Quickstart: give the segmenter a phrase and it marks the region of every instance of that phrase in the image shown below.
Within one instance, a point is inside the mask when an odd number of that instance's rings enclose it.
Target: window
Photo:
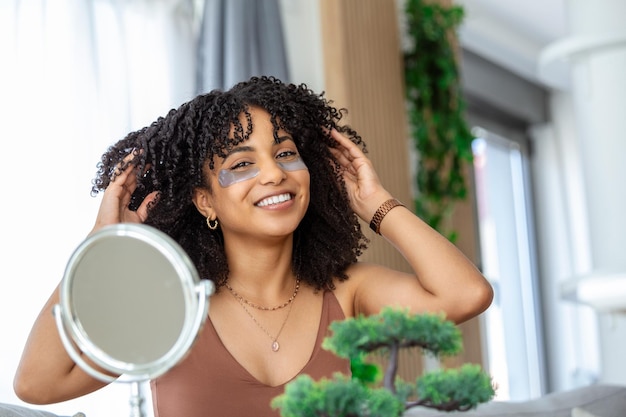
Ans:
[[[488,356],[485,365],[497,386],[496,396],[498,400],[525,400],[542,395],[545,391],[543,360],[537,279],[535,271],[534,243],[527,164],[528,158],[527,149],[523,143],[505,138],[481,128],[475,128],[473,145],[475,186],[480,244],[480,259],[484,274],[493,286],[495,294],[493,305],[484,313],[484,345]]]

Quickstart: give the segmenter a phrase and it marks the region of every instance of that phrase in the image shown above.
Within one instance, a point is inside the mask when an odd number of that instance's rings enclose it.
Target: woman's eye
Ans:
[[[241,161],[243,162],[239,162],[233,165],[228,169],[232,170],[242,170],[252,165],[252,163],[247,161]]]
[[[289,160],[293,159],[298,156],[298,153],[294,151],[288,150],[290,151],[283,151],[279,153],[278,152],[277,159],[286,160],[284,159]]]

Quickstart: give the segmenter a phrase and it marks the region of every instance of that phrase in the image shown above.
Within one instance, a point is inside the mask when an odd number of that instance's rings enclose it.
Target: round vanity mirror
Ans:
[[[101,380],[131,382],[152,379],[162,374],[180,361],[190,348],[207,316],[208,299],[213,290],[212,282],[199,279],[196,269],[182,248],[168,236],[154,228],[139,224],[119,224],[104,228],[87,238],[73,253],[67,265],[60,289],[60,301],[54,310],[60,334],[67,351],[75,362],[91,375]]]

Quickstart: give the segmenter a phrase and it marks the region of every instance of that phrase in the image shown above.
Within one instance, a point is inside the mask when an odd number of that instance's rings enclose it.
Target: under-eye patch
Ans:
[[[233,184],[254,178],[259,174],[260,170],[258,167],[251,168],[239,171],[226,169],[219,170],[218,181],[221,187],[225,188]],[[307,167],[300,157],[298,157],[291,161],[277,161],[277,164],[285,171],[307,170]]]
[[[276,163],[284,170],[287,171],[308,170],[307,166],[305,164],[302,159],[298,156],[294,160],[288,161],[280,161]]]
[[[255,167],[256,168],[251,168],[241,171],[232,171],[227,169],[223,169],[219,171],[218,177],[218,181],[221,187],[225,188],[233,184],[253,178],[257,176],[260,172],[259,168]]]

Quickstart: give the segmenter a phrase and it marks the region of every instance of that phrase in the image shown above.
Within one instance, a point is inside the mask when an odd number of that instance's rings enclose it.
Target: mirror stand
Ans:
[[[140,381],[131,382],[130,407],[131,411],[130,413],[130,417],[146,417],[144,410],[144,406],[145,398],[142,387]]]
[[[160,376],[180,361],[191,347],[208,314],[209,297],[214,291],[214,284],[208,280],[200,280],[196,269],[184,250],[170,237],[154,228],[139,224],[119,224],[103,228],[86,239],[75,251],[69,261],[61,284],[58,304],[53,307],[53,313],[61,341],[70,358],[89,375],[106,383],[119,382],[130,384],[130,417],[145,417],[144,406],[145,401],[142,383]]]

